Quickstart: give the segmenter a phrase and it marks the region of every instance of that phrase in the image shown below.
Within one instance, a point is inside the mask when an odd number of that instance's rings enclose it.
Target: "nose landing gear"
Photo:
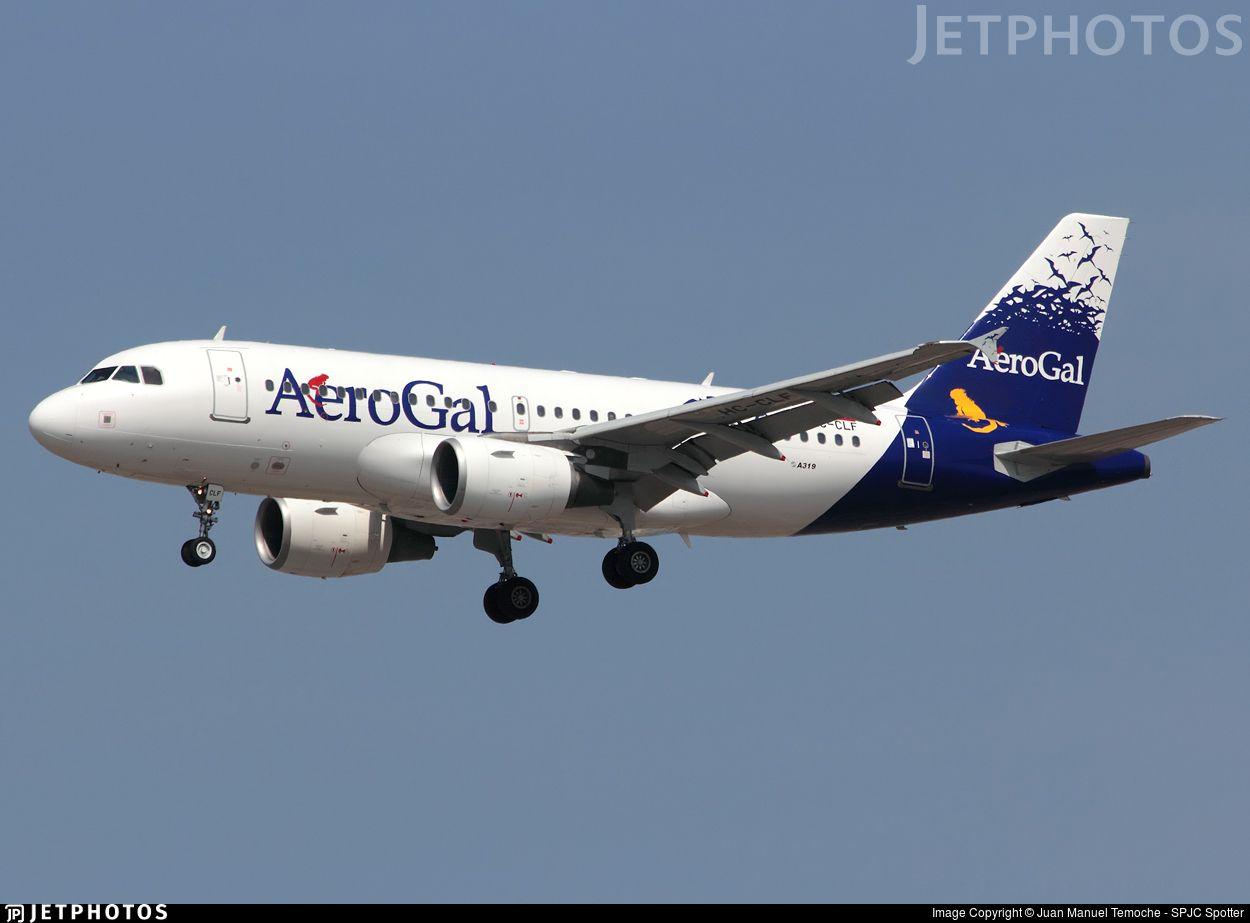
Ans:
[[[216,545],[208,536],[209,531],[218,520],[215,514],[220,508],[221,500],[224,495],[224,488],[217,484],[202,483],[187,486],[196,502],[197,509],[193,516],[199,523],[199,536],[184,543],[181,548],[182,561],[189,566],[196,567],[212,563],[216,556]]]

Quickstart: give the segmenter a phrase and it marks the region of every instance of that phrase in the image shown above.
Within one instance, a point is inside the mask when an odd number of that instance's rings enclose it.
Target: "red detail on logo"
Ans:
[[[320,388],[326,384],[330,376],[323,373],[311,379],[307,382],[314,404],[320,406],[321,402],[321,397],[319,392]]]

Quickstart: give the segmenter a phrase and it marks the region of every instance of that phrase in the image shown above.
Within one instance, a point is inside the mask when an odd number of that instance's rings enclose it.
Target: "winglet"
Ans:
[[[1009,328],[1003,326],[979,337],[974,338],[967,341],[976,347],[991,363],[997,359],[999,341]]]
[[[219,342],[224,340],[226,335],[227,325],[222,325],[214,336],[213,341]]]
[[[710,386],[713,380],[715,372],[711,370],[707,375],[701,382],[702,386]]]

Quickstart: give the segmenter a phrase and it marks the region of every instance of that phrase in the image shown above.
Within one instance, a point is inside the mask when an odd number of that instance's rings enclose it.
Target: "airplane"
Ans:
[[[659,555],[644,539],[655,535],[781,537],[886,528],[1054,500],[1150,477],[1150,460],[1139,448],[1219,419],[1189,414],[1085,436],[1077,431],[1129,220],[1074,213],[1063,218],[982,311],[961,339],[930,342],[868,360],[748,389],[660,381],[229,340],[224,326],[213,339],[157,343],[123,350],[102,360],[75,384],[40,401],[28,418],[33,437],[50,452],[86,467],[129,478],[187,487],[194,501],[199,534],[182,545],[182,561],[196,568],[216,559],[212,530],[225,493],[261,495],[253,529],[256,551],[264,565],[281,573],[324,578],[372,574],[390,563],[430,560],[442,540],[470,531],[474,547],[495,556],[501,572],[483,594],[483,608],[496,624],[525,620],[538,608],[538,588],[516,572],[512,545],[523,536],[550,543],[553,535],[598,537],[614,542],[601,563],[606,583],[622,590],[649,584],[659,572]],[[1078,232],[1084,260],[1060,289],[1038,280]],[[1088,290],[1096,273],[1109,287],[1096,302]],[[1060,301],[1058,293],[1075,283],[1086,288]],[[906,392],[897,382],[923,374]]]

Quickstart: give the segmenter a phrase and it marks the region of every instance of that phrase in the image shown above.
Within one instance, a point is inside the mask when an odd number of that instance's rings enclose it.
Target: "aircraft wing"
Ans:
[[[580,443],[610,443],[625,446],[673,445],[709,427],[723,427],[814,402],[820,403],[825,409],[816,415],[826,421],[848,416],[864,420],[871,407],[901,395],[896,388],[859,393],[855,389],[887,380],[906,377],[971,354],[979,348],[976,344],[963,341],[938,341],[855,364],[615,420],[585,425],[564,433]],[[844,406],[842,401],[826,401],[848,392],[855,394]]]
[[[874,424],[878,422],[871,409],[902,395],[891,379],[901,379],[982,350],[992,355],[1002,330],[973,341],[937,341],[854,364],[658,410],[547,434],[531,434],[530,440],[580,447],[602,446],[635,476],[650,475],[650,483],[638,485],[639,507],[646,509],[677,489],[703,494],[696,480],[718,462],[748,451],[778,460],[785,457],[773,443],[833,420],[847,418]]]

